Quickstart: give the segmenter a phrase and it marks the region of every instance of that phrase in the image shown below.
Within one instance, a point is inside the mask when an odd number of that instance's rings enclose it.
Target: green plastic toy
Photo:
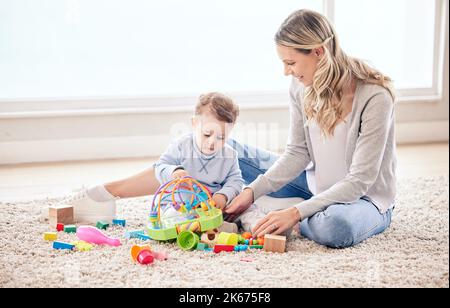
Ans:
[[[210,193],[206,187],[191,177],[186,177],[173,180],[161,186],[153,198],[149,220],[148,235],[154,240],[166,241],[176,239],[184,231],[199,232],[203,232],[217,228],[222,225],[223,221],[222,210],[215,208],[215,203]],[[161,206],[168,207],[172,207],[180,214],[176,221],[171,221],[170,218],[161,218]]]

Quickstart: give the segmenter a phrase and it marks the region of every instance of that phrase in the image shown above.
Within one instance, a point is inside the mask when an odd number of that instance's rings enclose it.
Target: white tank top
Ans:
[[[345,160],[345,156],[349,123],[348,119],[351,113],[345,119],[336,126],[333,137],[326,137],[322,136],[319,126],[315,120],[311,121],[309,125],[309,130],[315,161],[315,165],[311,162],[309,166],[306,169],[307,181],[309,189],[315,195],[319,194],[332,186],[344,178],[348,172]]]

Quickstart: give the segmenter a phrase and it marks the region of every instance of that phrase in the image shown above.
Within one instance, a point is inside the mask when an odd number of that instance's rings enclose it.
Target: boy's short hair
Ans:
[[[216,92],[212,92],[201,95],[195,109],[195,114],[200,115],[207,110],[213,114],[218,120],[223,122],[235,124],[237,120],[239,113],[239,107],[235,104],[231,98],[223,94]]]

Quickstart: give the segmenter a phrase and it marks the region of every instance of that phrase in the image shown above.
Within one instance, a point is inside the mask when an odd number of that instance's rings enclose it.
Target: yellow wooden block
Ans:
[[[88,251],[92,250],[93,246],[93,245],[83,241],[75,241],[70,243],[72,244],[70,245],[74,245],[78,251]]]
[[[55,232],[45,232],[44,235],[44,240],[50,241],[54,241],[57,240],[57,233]]]

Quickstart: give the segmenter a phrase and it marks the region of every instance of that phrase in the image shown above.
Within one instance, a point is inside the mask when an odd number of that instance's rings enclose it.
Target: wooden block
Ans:
[[[109,223],[105,221],[98,221],[96,225],[97,228],[102,230],[106,230],[109,226]]]
[[[268,252],[275,252],[284,253],[285,251],[286,237],[277,235],[266,234],[264,238],[264,250]]]
[[[54,243],[53,241],[53,248],[56,249],[64,249],[73,250],[75,246],[68,243],[60,242],[55,241]]]
[[[126,220],[119,219],[115,219],[112,221],[113,225],[122,225],[120,226],[125,227],[126,223]]]
[[[65,225],[74,223],[74,215],[73,206],[65,205],[59,205],[57,206],[50,206],[49,209],[49,223],[52,227],[56,228],[57,224],[61,223]]]
[[[57,240],[57,233],[55,232],[45,232],[44,235],[44,240],[49,241],[53,241]]]
[[[78,228],[74,225],[68,225],[64,226],[64,232],[69,233],[76,233],[77,229]]]

